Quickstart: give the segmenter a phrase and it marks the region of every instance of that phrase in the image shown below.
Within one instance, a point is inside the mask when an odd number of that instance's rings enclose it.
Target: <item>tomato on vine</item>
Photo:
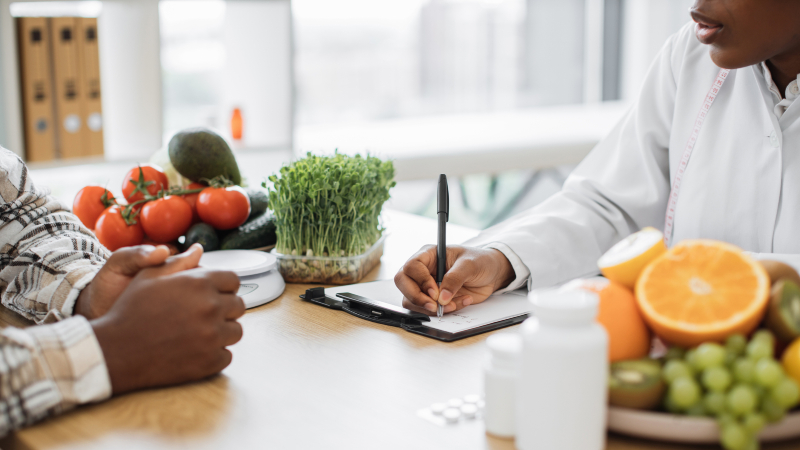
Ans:
[[[250,211],[250,204],[248,196],[243,189],[237,186],[232,186],[228,187],[209,187],[200,192],[197,201],[197,211],[202,221],[219,230],[225,230],[235,228],[243,224],[248,218]]]
[[[196,192],[194,193],[181,195],[188,202],[192,209],[192,224],[202,221],[201,220],[197,211],[197,200],[200,192]],[[184,189],[189,190],[193,190],[202,189],[206,188],[206,185],[197,182],[193,182]]]
[[[110,191],[100,186],[86,186],[79,191],[74,200],[73,205],[73,212],[81,221],[86,227],[93,230],[98,218],[106,208],[114,203],[114,198]]]
[[[138,245],[142,243],[144,236],[144,232],[141,224],[137,221],[133,221],[129,224],[123,216],[123,208],[116,205],[108,208],[101,214],[97,220],[95,228],[95,233],[99,241],[112,252],[123,247]]]
[[[157,195],[159,191],[168,189],[169,185],[168,178],[160,168],[153,165],[145,164],[132,169],[127,173],[123,179],[122,191],[125,198],[129,204],[139,201],[144,199],[144,194],[145,190],[149,195],[153,196]]]
[[[186,232],[192,223],[192,209],[189,203],[185,199],[180,196],[167,196],[162,198],[145,203],[141,210],[139,218],[145,233],[151,240],[161,243],[167,243],[176,240]]]

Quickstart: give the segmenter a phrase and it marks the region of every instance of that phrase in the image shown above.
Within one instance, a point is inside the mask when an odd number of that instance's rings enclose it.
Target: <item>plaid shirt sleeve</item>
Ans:
[[[65,207],[56,199],[48,195],[49,191],[37,188],[30,179],[27,168],[18,156],[7,150],[0,148],[0,247],[0,299],[6,307],[37,323],[52,322],[72,315],[76,299],[84,287],[88,284],[110,255],[107,249],[98,242],[93,234]]]
[[[24,329],[9,327],[0,332],[0,436],[7,434],[11,430],[34,423],[46,417],[64,412],[80,404],[103,400],[111,396],[111,385],[101,348],[88,321],[80,315],[56,323]]]
[[[78,316],[61,320],[72,315],[75,302],[81,290],[88,285],[110,254],[80,221],[46,191],[37,189],[30,180],[26,165],[10,151],[0,148],[0,279],[0,298],[5,306],[27,318],[46,325],[20,329],[9,327],[0,332],[0,437],[14,429],[67,410],[79,404],[103,400],[111,395],[111,385],[104,358],[91,326],[85,318]]]

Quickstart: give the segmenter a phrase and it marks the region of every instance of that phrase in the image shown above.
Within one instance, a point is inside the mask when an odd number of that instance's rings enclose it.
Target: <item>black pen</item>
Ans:
[[[437,251],[437,267],[436,278],[437,286],[441,289],[441,283],[446,270],[446,224],[449,219],[449,193],[446,175],[440,174],[438,182],[437,193],[437,206],[438,228]],[[443,308],[442,304],[437,302],[437,317],[441,318],[443,314]]]

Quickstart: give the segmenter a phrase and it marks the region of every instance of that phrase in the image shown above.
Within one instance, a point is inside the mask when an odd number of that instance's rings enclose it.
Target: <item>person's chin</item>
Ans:
[[[735,49],[724,48],[717,45],[711,45],[709,51],[711,59],[718,67],[726,69],[736,69],[749,66],[755,63],[748,58],[742,58],[741,53],[736,51]]]

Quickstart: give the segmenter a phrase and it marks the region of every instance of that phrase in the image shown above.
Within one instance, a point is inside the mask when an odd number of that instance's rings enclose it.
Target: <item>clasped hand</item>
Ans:
[[[200,379],[217,373],[230,364],[233,354],[226,348],[242,338],[242,327],[236,320],[245,313],[245,305],[238,295],[239,279],[233,272],[208,270],[197,267],[203,250],[196,244],[182,254],[170,256],[167,247],[140,246],[117,250],[76,300],[75,313],[88,317],[102,349],[114,394],[142,388],[169,385]]]

